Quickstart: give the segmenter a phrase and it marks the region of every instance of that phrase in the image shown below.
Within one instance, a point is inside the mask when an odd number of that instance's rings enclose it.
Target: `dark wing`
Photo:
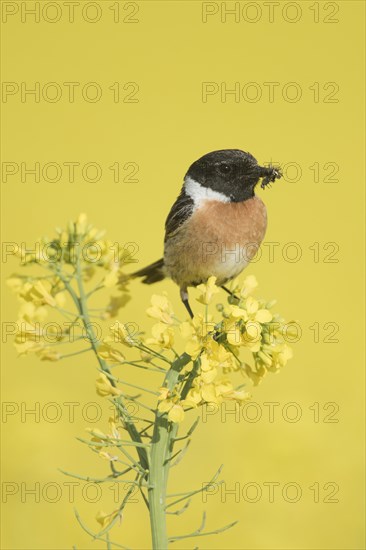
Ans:
[[[173,205],[166,220],[165,227],[165,241],[176,233],[185,221],[189,219],[193,211],[194,207],[194,202],[190,196],[185,193],[185,189],[183,188],[175,203]]]

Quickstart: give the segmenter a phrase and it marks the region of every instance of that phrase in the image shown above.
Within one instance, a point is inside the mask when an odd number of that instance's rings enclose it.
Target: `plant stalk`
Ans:
[[[148,495],[150,515],[150,520],[153,550],[167,550],[168,546],[168,540],[166,524],[166,494],[170,463],[170,458],[172,454],[173,450],[174,441],[178,428],[177,424],[169,422],[166,413],[162,413],[156,410],[155,421],[153,436],[151,443],[151,451]],[[191,357],[185,353],[174,361],[165,378],[164,385],[172,392],[177,382],[179,374],[184,367],[191,361]]]

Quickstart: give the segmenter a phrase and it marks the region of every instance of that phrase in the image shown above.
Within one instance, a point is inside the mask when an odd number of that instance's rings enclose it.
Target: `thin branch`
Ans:
[[[60,359],[65,359],[74,356],[79,355],[90,351],[94,348],[90,347],[89,348],[75,352],[69,353],[71,354],[61,355]]]
[[[65,475],[73,478],[82,480],[88,482],[99,484],[112,481],[117,483],[132,484],[137,486],[140,484],[139,483],[133,480],[121,480],[117,479],[113,476],[108,476],[105,478],[95,478],[88,476],[83,476],[79,474],[75,474],[59,469],[60,472]],[[140,476],[140,472],[138,472],[139,474]]]
[[[185,512],[188,508],[192,501],[190,498],[183,506],[182,508],[178,509],[178,510],[173,512],[167,511],[166,514],[175,515],[180,515]]]
[[[98,435],[97,437],[103,441],[100,443],[95,441],[89,441],[82,438],[76,437],[77,440],[86,444],[90,446],[97,447],[118,447],[131,446],[139,448],[144,448],[149,449],[150,445],[146,443],[142,443],[133,441],[128,441],[120,440],[116,438],[104,438]]]
[[[80,517],[76,509],[74,510],[75,516],[79,524],[86,533],[90,535],[93,539],[102,541],[113,545],[124,550],[130,550],[128,547],[121,545],[117,543],[104,538],[99,536],[91,531],[83,522]]]
[[[178,465],[184,457],[188,449],[191,442],[190,438],[186,443],[184,447],[169,459],[171,460],[176,457],[177,457],[175,461],[171,463],[170,467],[174,467]]]
[[[197,418],[192,425],[185,436],[178,437],[174,439],[175,442],[189,438],[192,434],[196,428],[199,423],[200,418],[198,416]]]
[[[167,495],[167,497],[171,497],[183,495],[182,497],[170,503],[166,506],[166,509],[177,504],[182,501],[206,490],[206,488],[212,484],[213,483],[215,483],[222,470],[223,466],[222,464],[211,480],[207,483],[201,488],[196,490],[190,491],[192,492],[173,494]]]
[[[193,537],[203,536],[207,536],[217,534],[219,534],[235,526],[238,522],[238,521],[233,522],[221,528],[206,532],[202,532],[202,531],[204,527],[205,517],[204,517],[201,525],[196,531],[191,533],[187,535],[178,536],[170,537],[168,540],[171,542],[175,542],[175,541]]]
[[[116,377],[109,373],[105,373],[106,375],[109,379],[122,384],[144,391],[151,394],[155,396],[159,396],[159,392],[153,391],[143,387],[127,382],[126,381]]]

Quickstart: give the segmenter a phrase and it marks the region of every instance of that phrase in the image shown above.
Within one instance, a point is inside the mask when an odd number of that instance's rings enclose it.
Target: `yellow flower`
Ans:
[[[219,403],[219,396],[216,390],[216,384],[217,368],[209,368],[204,359],[203,364],[205,370],[201,370],[201,374],[194,379],[192,387],[188,393],[185,403],[195,407],[202,402],[213,403]]]
[[[112,318],[117,316],[120,309],[125,306],[130,299],[130,295],[128,293],[124,292],[118,296],[112,296],[110,297],[110,301],[105,311],[102,316],[105,319]]]
[[[206,347],[213,338],[214,332],[214,324],[212,321],[212,316],[208,316],[207,321],[199,314],[194,317],[193,320],[181,323],[179,328],[183,338],[188,340],[185,347],[185,352],[193,358],[191,359],[195,359],[200,355],[201,351]]]
[[[140,356],[143,361],[147,363],[151,362],[154,358],[154,355],[151,353],[146,351],[140,350]]]
[[[13,275],[7,279],[6,283],[9,288],[17,294],[22,290],[24,281],[22,278],[15,276],[17,275]]]
[[[262,328],[259,322],[249,320],[245,323],[237,323],[229,328],[227,332],[227,339],[230,344],[236,346],[244,346],[249,348],[252,352],[259,351],[261,344],[261,340]]]
[[[146,310],[149,316],[167,324],[173,324],[174,320],[173,315],[174,315],[171,304],[165,295],[161,296],[162,295],[153,295],[151,298],[151,302],[152,306]]]
[[[182,405],[179,401],[179,397],[175,397],[173,398],[169,398],[161,400],[158,406],[158,410],[163,413],[168,413],[168,420],[172,422],[178,423],[183,421],[184,417],[184,410]],[[161,399],[161,397],[158,398]],[[162,388],[165,389],[167,388]]]
[[[272,357],[266,353],[260,350],[259,352],[258,350],[257,356],[264,364],[267,367],[271,367],[272,365]]]
[[[117,284],[119,277],[117,269],[115,268],[116,269],[112,269],[105,277],[102,283],[104,287],[109,288],[114,286]]]
[[[21,319],[23,319],[29,323],[35,322],[41,322],[45,320],[48,315],[48,309],[44,306],[37,307],[33,302],[23,302],[19,310],[19,315]]]
[[[87,225],[87,215],[84,213],[80,213],[75,224],[76,233],[79,235],[83,235],[86,231]]]
[[[101,443],[107,440],[108,438],[108,436],[103,432],[97,428],[86,428],[85,431],[91,434],[92,438],[90,439],[94,442]]]
[[[113,386],[108,378],[104,373],[100,373],[96,381],[96,388],[97,394],[103,397],[108,396],[117,396],[121,394],[121,391]]]
[[[254,320],[262,324],[267,323],[269,323],[272,319],[272,313],[267,309],[258,309],[255,315]]]
[[[215,386],[214,384],[203,384],[201,388],[201,395],[203,400],[208,403],[219,403],[218,397]]]
[[[291,348],[287,344],[283,343],[283,344],[278,345],[275,349],[272,354],[273,361],[272,362],[272,366],[268,369],[272,371],[277,371],[281,367],[285,366],[288,360],[293,357],[293,352]]]
[[[168,417],[169,421],[173,422],[178,423],[182,422],[184,419],[184,410],[181,404],[174,404],[170,410],[169,409]]]
[[[197,301],[201,303],[206,305],[210,304],[214,294],[216,294],[219,292],[219,288],[216,285],[216,277],[213,276],[209,277],[209,278],[206,283],[198,285],[197,288],[200,292],[201,294],[197,299]]]
[[[97,428],[86,428],[86,431],[92,435],[91,441],[98,443],[102,443],[106,441],[121,440],[120,434],[116,425],[113,417],[110,417],[108,422],[110,427],[110,433],[106,434]]]
[[[239,391],[234,389],[231,382],[227,379],[222,379],[216,383],[216,389],[217,395],[221,396],[224,399],[233,400],[239,402],[245,401],[250,397],[249,393],[243,390]]]
[[[259,384],[265,376],[267,372],[267,371],[263,364],[259,365],[261,364],[256,363],[254,371],[251,366],[247,364],[244,365],[245,371],[247,375],[252,381],[254,385],[255,386],[260,385]]]
[[[148,345],[157,345],[163,348],[167,349],[171,349],[174,344],[174,330],[169,326],[161,322],[154,325],[151,330],[152,334],[152,338],[148,338],[145,343]]]
[[[160,394],[158,398],[159,401],[167,399],[170,392],[168,388],[166,387],[160,387],[159,390]]]
[[[198,357],[201,351],[202,347],[202,341],[194,327],[190,322],[182,322],[179,328],[181,334],[183,338],[188,340],[185,346],[185,350],[184,351],[194,359]]]
[[[99,451],[99,456],[104,459],[110,461],[116,461],[118,460],[118,456],[116,455],[111,455],[109,452],[105,451]]]
[[[103,529],[110,525],[113,520],[119,515],[119,510],[116,510],[108,514],[101,510],[99,510],[95,517],[96,521],[100,524]]]
[[[197,339],[193,338],[191,340],[186,343],[185,350],[183,351],[189,355],[190,355],[193,360],[197,358],[199,355],[202,349],[202,345],[201,344]]]
[[[259,323],[255,321],[248,321],[245,325],[245,331],[243,339],[250,341],[248,342],[258,341],[261,337],[261,333],[262,329],[260,323]]]
[[[120,351],[112,347],[109,343],[109,339],[105,339],[102,344],[99,345],[97,352],[100,357],[108,362],[118,364],[124,361],[125,357]]]
[[[110,328],[111,333],[114,337],[114,342],[118,342],[122,343],[128,347],[134,347],[139,343],[137,339],[135,339],[130,329],[129,325],[120,323],[121,322],[117,320]]]
[[[245,298],[249,296],[258,285],[258,283],[254,275],[248,275],[244,280],[241,287],[240,294],[242,298]]]
[[[255,314],[257,311],[259,307],[259,304],[257,300],[251,296],[249,296],[245,301],[245,308],[249,315]]]
[[[21,341],[16,338],[14,344],[15,347],[19,355],[19,356],[26,355],[31,352],[37,352],[43,349],[44,347],[44,343],[40,342],[30,341],[32,340]]]
[[[212,368],[204,372],[202,372],[200,377],[204,384],[210,384],[216,378],[217,374],[217,370],[216,368]]]
[[[24,300],[32,302],[38,306],[47,304],[54,308],[57,304],[57,303],[54,297],[50,294],[51,284],[47,281],[43,281],[39,280],[32,283],[25,283],[23,289],[20,293],[20,295]]]
[[[242,343],[242,333],[241,328],[237,322],[236,324],[231,326],[227,328],[227,340],[229,344],[236,346],[240,346]]]
[[[41,326],[38,322],[34,324],[21,319],[17,322],[18,330],[15,339],[16,344],[25,343],[26,341],[41,342],[41,337],[43,333]]]
[[[236,370],[235,359],[232,353],[224,348],[225,347],[214,340],[210,340],[206,346],[206,351],[201,357],[201,369],[204,370],[202,364],[202,360],[206,355],[209,360],[211,365],[215,367],[225,369],[230,371],[232,370]]]
[[[121,437],[114,418],[112,417],[110,417],[108,421],[110,427],[111,437],[115,439],[121,439]]]
[[[60,353],[55,350],[47,347],[37,352],[37,355],[42,359],[40,360],[58,361],[61,357]]]
[[[187,395],[186,399],[181,402],[183,405],[187,405],[187,406],[196,408],[201,402],[202,401],[202,397],[201,392],[199,388],[195,386],[193,386],[189,391]]]
[[[200,365],[201,373],[200,377],[204,384],[210,384],[216,377],[217,373],[217,369],[216,368],[210,360],[207,354],[205,352],[201,355],[200,360]]]
[[[242,319],[247,320],[248,318],[248,314],[246,310],[237,305],[229,305],[225,312],[228,316],[234,319]]]

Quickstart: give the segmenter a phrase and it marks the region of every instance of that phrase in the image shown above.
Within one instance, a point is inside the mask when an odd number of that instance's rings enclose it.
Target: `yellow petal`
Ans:
[[[96,388],[97,394],[103,397],[110,395],[112,396],[116,396],[121,394],[121,391],[114,387],[104,373],[100,373],[99,376],[96,381]]]
[[[267,323],[271,321],[272,319],[272,313],[267,309],[260,309],[256,312],[255,316],[255,320],[260,323]]]
[[[170,411],[170,410],[173,406],[173,402],[169,399],[165,399],[158,404],[158,410],[163,413],[166,412]]]
[[[198,285],[197,288],[201,294],[197,299],[197,301],[206,305],[210,304],[214,294],[218,293],[219,289],[216,285],[216,277],[212,276],[208,279],[207,283]]]
[[[246,297],[258,286],[258,283],[254,275],[249,275],[244,279],[240,294],[241,294],[241,296],[245,298]]]
[[[202,397],[206,402],[210,402],[217,403],[218,401],[216,392],[215,387],[213,384],[209,384],[211,385],[207,385],[203,386],[201,391],[202,393]]]
[[[227,333],[227,339],[229,343],[235,346],[238,346],[242,344],[242,337],[240,329],[237,325],[234,325]]]
[[[178,423],[182,422],[184,418],[184,411],[183,407],[179,404],[174,404],[176,405],[173,405],[168,414],[168,419],[173,422]]]
[[[161,387],[160,389],[159,387],[160,396],[159,394],[158,400],[162,400],[167,399],[167,398],[169,394],[170,393],[168,388],[166,387]]]
[[[248,321],[245,326],[245,332],[243,337],[244,341],[250,341],[252,340],[257,341],[261,336],[261,327],[259,323],[254,321]]]
[[[103,285],[107,288],[109,288],[115,286],[117,283],[119,278],[118,271],[116,270],[112,270],[111,272],[107,274],[103,281]]]
[[[129,325],[121,323],[117,320],[110,328],[111,332],[114,337],[114,341],[122,343],[128,347],[132,347],[136,345],[138,341],[134,336],[130,329]]]
[[[192,357],[192,359],[193,359],[197,358],[200,353],[202,348],[201,344],[197,341],[192,339],[186,343],[185,350],[186,353]]]
[[[247,311],[249,314],[253,314],[256,313],[259,307],[259,305],[258,301],[251,296],[250,296],[246,299],[245,306],[245,307]]]
[[[216,378],[217,374],[217,369],[213,368],[212,369],[206,372],[202,372],[201,374],[201,378],[202,380],[205,384],[209,384]]]
[[[228,311],[229,315],[230,315],[236,319],[237,318],[241,318],[245,320],[249,319],[248,318],[248,314],[247,311],[243,309],[236,305],[230,305],[228,309]]]
[[[202,398],[201,391],[197,388],[193,388],[188,392],[186,400],[187,401],[194,404],[195,405],[199,404],[202,400]]]
[[[59,353],[55,350],[51,348],[44,348],[37,353],[41,360],[58,361],[61,357],[60,353]]]

